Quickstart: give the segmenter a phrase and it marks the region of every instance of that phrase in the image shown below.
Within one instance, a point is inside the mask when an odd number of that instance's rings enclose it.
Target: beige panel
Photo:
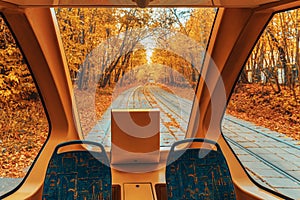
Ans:
[[[160,135],[159,128],[160,130],[159,109],[113,109],[111,113],[111,164],[130,163],[148,163],[159,162]]]

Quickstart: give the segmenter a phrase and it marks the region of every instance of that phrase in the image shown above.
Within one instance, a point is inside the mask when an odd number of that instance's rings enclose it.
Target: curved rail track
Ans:
[[[297,197],[300,198],[300,153],[299,144],[286,137],[282,134],[269,130],[269,129],[257,126],[249,122],[244,121],[228,115],[223,118],[222,131],[225,137],[240,160],[251,176],[255,180],[266,187],[279,192],[283,192],[286,194],[291,193],[293,197]]]

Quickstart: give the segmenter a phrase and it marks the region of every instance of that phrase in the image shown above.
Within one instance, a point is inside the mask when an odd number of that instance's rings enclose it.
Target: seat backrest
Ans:
[[[111,179],[111,171],[108,158],[104,149],[99,143],[87,141],[80,141],[76,140],[59,144],[56,148],[49,162],[44,182],[43,195],[42,199],[45,200],[59,200],[57,199],[66,200],[72,199],[93,200],[108,200],[112,199],[111,188],[112,184]],[[58,150],[62,147],[76,144],[83,144],[92,145],[100,148],[101,152],[97,151],[81,150],[77,150],[59,153]]]
[[[211,200],[215,199],[226,200],[236,199],[234,188],[229,169],[223,154],[218,144],[210,140],[197,138],[193,139],[188,139],[176,142],[172,146],[168,157],[166,169],[166,179],[168,198],[170,200],[186,200],[195,199],[199,200],[204,199]],[[208,143],[217,147],[213,149],[199,148],[187,148],[179,150],[175,150],[176,146],[185,143],[189,144],[192,142],[199,142]]]

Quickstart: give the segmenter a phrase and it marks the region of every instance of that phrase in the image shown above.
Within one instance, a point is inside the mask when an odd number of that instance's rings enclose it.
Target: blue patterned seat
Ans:
[[[111,170],[109,166],[109,162],[103,146],[95,142],[83,141],[73,141],[64,143],[58,145],[55,150],[48,165],[45,179],[42,200],[69,200],[73,199],[82,200],[112,200],[112,195]],[[96,151],[80,150],[58,153],[59,148],[69,145],[73,145],[75,144],[86,144],[100,147],[101,152]]]
[[[198,138],[193,139],[188,139],[176,142],[172,146],[168,157],[166,171],[166,182],[167,186],[168,200],[231,200],[236,199],[234,188],[228,166],[224,157],[218,144],[212,141]],[[216,146],[216,149],[192,148],[187,148],[179,150],[175,150],[178,145],[185,143],[191,143],[193,142],[202,142],[212,144]]]

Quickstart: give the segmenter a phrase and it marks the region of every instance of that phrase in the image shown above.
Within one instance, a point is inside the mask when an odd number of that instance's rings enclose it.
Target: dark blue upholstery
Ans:
[[[174,143],[169,154],[166,169],[166,179],[168,198],[170,200],[211,200],[215,199],[222,200],[231,200],[236,198],[232,181],[228,167],[225,159],[218,144],[216,144],[209,140],[197,139],[188,139]],[[192,142],[202,142],[204,141],[215,145],[217,148],[216,150],[187,148],[183,150],[174,150],[177,145],[187,142]]]
[[[44,183],[43,195],[42,200],[71,200],[75,199],[80,200],[110,200],[112,195],[111,194],[111,170],[109,166],[109,162],[103,146],[97,143],[85,141],[70,141],[72,142],[63,143],[57,146],[53,154],[48,166]],[[80,144],[82,143],[91,145],[95,145],[101,148],[101,152],[91,151],[82,151],[78,150],[69,152],[57,153],[58,149],[64,146],[76,144]]]

